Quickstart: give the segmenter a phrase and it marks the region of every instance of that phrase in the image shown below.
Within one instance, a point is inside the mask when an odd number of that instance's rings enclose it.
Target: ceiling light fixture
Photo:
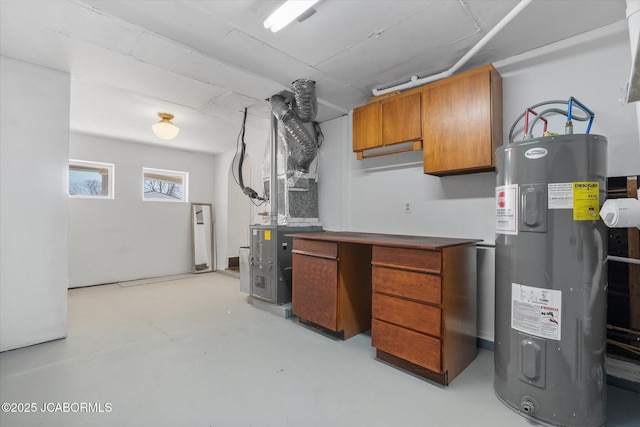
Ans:
[[[177,136],[179,132],[179,128],[174,125],[171,120],[175,117],[173,115],[168,113],[161,112],[157,115],[162,119],[157,123],[152,125],[152,129],[155,135],[162,139],[169,140],[173,139]]]
[[[264,27],[275,33],[283,28],[318,2],[318,0],[288,0],[283,4],[264,21]]]

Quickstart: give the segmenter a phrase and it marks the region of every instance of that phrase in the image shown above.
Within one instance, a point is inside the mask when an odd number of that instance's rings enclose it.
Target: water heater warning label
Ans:
[[[573,183],[548,183],[548,209],[573,209]]]
[[[527,286],[513,283],[512,290],[511,327],[519,331],[540,337],[550,339],[557,340],[561,340],[561,317],[562,295],[562,291]]]
[[[518,235],[518,213],[517,209],[518,191],[518,184],[512,184],[510,185],[499,186],[495,188],[496,196],[496,232],[499,234],[505,234]]]
[[[573,197],[574,201],[573,218],[576,221],[592,220],[596,222],[599,218],[599,182],[573,182]]]

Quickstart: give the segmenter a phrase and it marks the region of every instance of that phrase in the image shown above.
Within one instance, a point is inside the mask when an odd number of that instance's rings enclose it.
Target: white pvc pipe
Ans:
[[[407,89],[415,87],[451,76],[471,58],[479,50],[483,47],[501,30],[510,22],[527,6],[533,1],[531,0],[522,0],[495,26],[472,48],[457,62],[448,70],[428,77],[420,78],[416,76],[412,76],[409,82],[383,89],[373,89],[372,92],[374,96],[382,95],[394,91]]]
[[[627,18],[629,29],[631,51],[632,69],[633,74],[635,63],[640,60],[637,56],[640,33],[640,0],[627,0],[626,18]],[[637,119],[639,132],[640,132],[640,102],[636,106]]]
[[[627,0],[626,18],[628,22],[630,38],[632,61],[636,55],[638,44],[638,38],[640,34],[640,0]]]
[[[607,258],[608,260],[620,262],[624,263],[640,265],[640,260],[638,259],[629,258],[616,256],[609,255]]]

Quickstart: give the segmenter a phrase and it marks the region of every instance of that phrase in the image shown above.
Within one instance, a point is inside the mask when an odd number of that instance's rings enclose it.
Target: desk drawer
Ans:
[[[401,299],[380,294],[374,293],[372,305],[372,316],[377,319],[408,328],[437,337],[441,337],[441,308]]]
[[[372,345],[376,348],[433,371],[436,372],[441,372],[441,341],[435,338],[375,319],[372,319]]]
[[[387,294],[395,295],[419,301],[437,304],[441,304],[441,277],[437,275],[428,274],[389,268],[373,266],[372,271],[372,287],[373,291]]]
[[[372,263],[390,264],[423,270],[427,270],[430,272],[439,273],[441,270],[441,253],[437,251],[422,250],[390,247],[378,246],[374,246],[372,254]]]
[[[336,242],[332,242],[315,240],[310,240],[298,238],[294,238],[293,247],[293,251],[296,253],[327,258],[337,259],[338,253],[338,245]]]

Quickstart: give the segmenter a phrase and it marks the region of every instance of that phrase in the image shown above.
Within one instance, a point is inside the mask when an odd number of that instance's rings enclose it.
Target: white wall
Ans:
[[[237,164],[234,164],[232,169],[232,165],[229,165],[228,172],[227,214],[228,220],[226,253],[228,257],[234,257],[239,256],[239,248],[242,246],[249,246],[249,227],[253,219],[251,200],[244,194],[241,188],[236,181],[238,177]],[[246,180],[245,186],[252,186],[251,178],[252,174],[251,160],[250,156],[245,156],[245,160],[243,164],[243,179]]]
[[[67,330],[67,226],[68,210],[66,190],[68,163],[70,98],[70,75],[0,56],[0,236],[0,351],[8,350],[64,337]]]
[[[494,197],[495,172],[438,178],[422,174],[422,151],[378,157],[359,161],[351,151],[351,117],[343,117],[322,124],[326,140],[320,151],[320,219],[325,229],[402,234],[474,238],[483,239],[485,247],[479,248],[478,336],[493,342],[494,316],[494,250],[490,247],[495,241]],[[508,133],[514,119],[530,105],[550,99],[568,99],[571,94],[596,112],[592,133],[605,135],[609,140],[609,175],[622,176],[640,173],[640,151],[634,106],[621,103],[630,67],[628,32],[622,22],[495,64],[503,78],[504,134]],[[412,214],[404,213],[405,202],[411,202]],[[585,129],[579,121],[575,126],[576,134]],[[564,132],[561,127],[554,131]]]
[[[228,267],[228,258],[235,255],[228,254],[228,228],[229,226],[228,213],[229,176],[228,171],[234,156],[235,152],[230,152],[214,156],[214,215],[214,224],[216,269],[223,270]]]
[[[343,147],[351,147],[351,117],[343,117],[320,124],[325,140],[318,152],[318,199],[319,218],[324,230],[337,231],[349,231],[349,209],[349,161],[353,154],[350,150]]]
[[[182,171],[189,172],[189,202],[214,203],[214,156],[81,134],[71,133],[69,158],[115,164],[115,200],[79,199],[69,199],[69,286],[74,287],[191,272],[192,266],[190,203],[160,202],[146,202],[142,200],[142,167]]]
[[[248,246],[248,225],[256,223],[255,215],[260,210],[265,209],[251,204],[234,181],[229,172],[236,152],[236,150],[214,156],[214,191],[215,195],[214,204],[214,211],[216,242],[216,260],[217,268],[222,270],[228,267],[228,258],[239,256],[239,246]],[[245,164],[248,172],[244,175],[245,185],[255,189],[260,196],[264,195],[262,179],[262,166],[265,150],[268,143],[269,135],[268,120],[259,120],[249,115],[245,137],[247,146],[246,153],[248,157]],[[244,219],[248,214],[248,224]],[[242,216],[241,221],[238,217],[230,218],[236,216]]]
[[[640,148],[635,105],[624,103],[627,84],[631,70],[630,43],[626,21],[620,22],[552,45],[494,64],[503,77],[505,139],[514,120],[527,106],[550,99],[567,99],[572,95],[592,109],[596,114],[591,133],[605,136],[608,140],[608,176],[624,176],[640,174]],[[584,122],[574,122],[575,133],[582,133],[585,128]],[[564,119],[554,131],[562,133]],[[523,137],[518,133],[518,140]]]

